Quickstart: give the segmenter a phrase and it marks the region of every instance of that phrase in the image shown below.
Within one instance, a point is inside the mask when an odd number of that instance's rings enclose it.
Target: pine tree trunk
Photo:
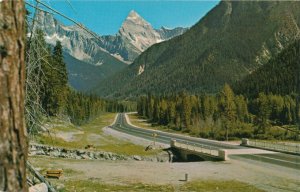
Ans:
[[[22,0],[13,1],[9,0],[0,1],[0,191],[27,191],[26,178],[26,167],[27,149],[26,132],[24,118],[24,70],[25,66],[24,59],[24,43],[25,33],[24,12],[25,14],[24,4]]]

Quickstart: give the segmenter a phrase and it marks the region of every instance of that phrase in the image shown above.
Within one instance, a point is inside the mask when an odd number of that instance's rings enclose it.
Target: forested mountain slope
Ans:
[[[271,58],[276,55],[299,37],[300,15],[300,2],[293,2],[251,1],[222,1],[187,32],[180,36],[153,46],[139,56],[134,63],[119,73],[108,79],[100,83],[94,91],[103,96],[116,97],[130,97],[140,95],[149,92],[161,94],[185,90],[192,93],[197,93],[204,92],[215,93],[225,82],[232,83],[240,80],[263,65]]]
[[[256,97],[261,92],[268,94],[273,94],[286,95],[294,93],[300,94],[300,40],[297,41],[281,52],[279,55],[272,59],[266,64],[247,77],[243,80],[235,84],[234,88],[236,93],[245,95],[249,97]]]
[[[65,52],[64,53],[64,61],[65,61],[68,73],[69,84],[74,88],[77,90],[83,91],[87,91],[97,85],[98,83],[99,82],[103,80],[107,77],[124,68],[125,68],[126,64],[123,64],[123,65],[118,62],[113,62],[113,57],[107,58],[106,61],[112,61],[108,64],[104,64],[99,66],[92,65],[87,62],[80,60],[77,59],[69,54]]]

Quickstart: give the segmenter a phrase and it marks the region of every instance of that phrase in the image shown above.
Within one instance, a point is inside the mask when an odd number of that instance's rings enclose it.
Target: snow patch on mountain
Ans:
[[[68,39],[66,38],[68,37],[64,36],[61,37],[56,33],[52,34],[51,36],[47,35],[46,34],[45,39],[48,43],[53,44],[55,44],[57,40],[58,41],[62,42]]]
[[[77,47],[72,50],[72,54],[75,58],[79,60],[85,61],[89,62],[88,61],[92,60],[92,57],[80,49],[80,48]]]
[[[139,68],[138,75],[141,75],[145,70],[145,65],[140,65]]]
[[[103,65],[103,61],[99,61],[94,65],[99,66]]]

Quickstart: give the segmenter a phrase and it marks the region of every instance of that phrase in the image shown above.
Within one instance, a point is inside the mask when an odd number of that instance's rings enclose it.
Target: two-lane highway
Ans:
[[[153,130],[140,128],[130,125],[127,121],[125,117],[125,114],[118,114],[117,120],[113,126],[115,130],[126,133],[153,141],[154,137],[153,136],[154,133],[156,136],[156,141],[161,143],[170,144],[170,140],[173,139],[179,142],[181,142],[192,145],[206,148],[211,149],[239,149],[244,148],[244,147],[233,145],[231,145],[216,141],[204,139],[192,137],[176,134]]]
[[[216,150],[221,149],[225,149],[229,151],[249,151],[254,149],[235,145],[227,144],[223,142],[187,136],[159,131],[141,128],[134,126],[130,125],[127,121],[125,114],[118,114],[117,118],[115,122],[111,127],[116,130],[121,132],[153,141],[154,139],[153,134],[157,135],[155,139],[157,143],[158,142],[166,144],[170,144],[171,139],[194,146],[197,146],[209,149],[214,149]],[[252,154],[234,153],[234,155],[230,155],[230,158],[235,159],[242,159],[250,161],[254,163],[258,161],[261,162],[278,165],[291,168],[298,169],[300,170],[300,156],[280,153],[271,153],[266,151],[266,153],[261,153],[257,154],[253,153]]]

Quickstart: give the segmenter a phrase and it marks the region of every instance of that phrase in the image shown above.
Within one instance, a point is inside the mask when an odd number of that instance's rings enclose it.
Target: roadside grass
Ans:
[[[257,139],[251,139],[251,138],[248,140],[262,142],[273,144],[278,144],[292,146],[299,146],[300,148],[300,141],[283,140],[277,140],[273,139],[269,140]]]
[[[180,191],[192,192],[197,191],[210,192],[220,191],[225,192],[242,192],[240,191],[247,192],[263,192],[263,190],[257,188],[251,185],[241,182],[233,180],[229,181],[211,180],[207,180],[205,181],[192,181],[185,184],[181,186]]]
[[[114,144],[104,145],[99,148],[100,151],[100,149],[104,151],[117,153],[119,154],[134,155],[138,155],[145,156],[158,154],[158,153],[163,151],[160,149],[156,149],[149,151],[145,151],[145,147],[138,145],[133,144],[128,142],[123,142],[125,143],[118,144]]]
[[[208,180],[198,180],[187,183],[179,186],[171,185],[160,185],[140,183],[116,184],[107,184],[102,182],[98,179],[89,179],[87,180],[68,180],[63,183],[64,187],[63,189],[59,190],[59,192],[71,192],[75,191],[80,192],[85,192],[89,191],[94,192],[100,192],[104,191],[115,192],[143,192],[147,191],[156,192],[173,192],[177,191],[186,192],[213,192],[217,191],[224,192],[264,192],[264,190],[259,189],[254,186],[241,182],[232,180],[232,181]]]
[[[88,150],[100,151],[104,151],[127,155],[140,155],[145,156],[150,155],[154,155],[162,151],[160,150],[145,151],[143,146],[133,144],[127,141],[121,140],[111,136],[104,134],[102,128],[107,126],[111,124],[114,120],[116,113],[102,113],[99,117],[84,125],[77,127],[69,123],[61,121],[54,119],[55,122],[53,127],[50,129],[50,133],[44,133],[37,136],[36,141],[41,144],[50,145],[66,148],[77,149],[84,149],[88,145],[93,145],[94,148]],[[48,124],[52,124],[49,121]]]
[[[147,191],[156,192],[165,192],[174,191],[174,190],[173,186],[167,185],[154,185],[138,183],[134,184],[122,185],[117,185],[105,184],[100,181],[94,180],[75,180],[71,181],[64,182],[65,188],[60,191],[61,192],[74,192],[72,191],[82,192],[91,191],[91,192],[95,191],[99,192],[106,191],[112,192],[113,191],[120,191],[125,192],[123,191],[131,192],[135,191],[136,192],[143,192]]]
[[[148,124],[147,119],[145,119],[140,116],[136,113],[129,113],[131,114],[127,114],[132,124],[133,124],[139,127],[145,128],[149,128],[153,129],[153,127],[149,122]]]
[[[189,136],[188,133],[184,133],[179,131],[177,131],[168,127],[169,126],[156,125],[149,123],[147,120],[140,116],[136,113],[130,113],[132,114],[128,114],[129,119],[132,124],[139,127],[148,129],[164,131],[165,132],[176,133]]]

